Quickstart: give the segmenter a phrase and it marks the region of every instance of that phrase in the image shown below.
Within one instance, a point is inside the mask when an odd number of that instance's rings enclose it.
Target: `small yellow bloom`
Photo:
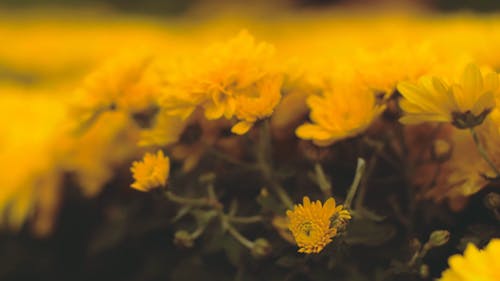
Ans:
[[[399,83],[397,88],[404,98],[401,102],[401,106],[406,114],[401,118],[401,122],[406,123],[419,123],[428,121],[435,122],[450,122],[459,129],[468,128],[476,126],[482,123],[484,119],[495,107],[495,98],[498,93],[499,88],[499,78],[497,73],[491,72],[483,73],[475,64],[469,64],[465,69],[459,81],[448,85],[443,79],[436,77],[425,76],[419,79],[418,83],[404,82]]]
[[[312,95],[308,97],[307,104],[311,110],[310,117],[312,123],[307,123],[300,126],[296,129],[296,134],[299,138],[313,141],[315,145],[323,146],[327,146],[339,140],[354,136],[364,131],[372,122],[385,108],[385,106],[376,104],[374,94],[369,90],[347,82],[345,85],[339,85],[332,91],[325,92],[323,95]]]
[[[296,242],[299,247],[299,252],[310,254],[311,253],[319,253],[337,234],[338,228],[346,223],[351,218],[350,214],[342,205],[336,206],[334,198],[329,198],[324,205],[319,201],[311,202],[309,198],[305,196],[302,204],[295,205],[293,211],[289,209],[286,213],[289,221],[288,227],[292,233]]]
[[[142,162],[133,162],[131,169],[135,182],[131,186],[131,187],[140,191],[148,191],[152,189],[157,187],[166,185],[167,179],[169,174],[170,166],[169,158],[164,156],[163,152],[159,150],[156,155],[150,153],[146,153],[144,157]]]
[[[474,244],[468,244],[463,256],[459,254],[451,256],[448,261],[450,268],[444,271],[441,278],[438,280],[443,281],[496,281],[500,280],[500,239],[492,239],[484,250],[479,250]]]

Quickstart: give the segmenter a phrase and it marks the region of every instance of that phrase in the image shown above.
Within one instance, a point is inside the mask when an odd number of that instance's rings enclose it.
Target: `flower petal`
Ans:
[[[252,128],[253,124],[254,123],[244,121],[240,121],[231,128],[231,132],[232,132],[238,135],[242,135],[246,133]]]

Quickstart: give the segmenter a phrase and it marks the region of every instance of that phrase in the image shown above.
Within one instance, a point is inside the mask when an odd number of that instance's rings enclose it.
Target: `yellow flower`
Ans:
[[[149,146],[160,145],[162,146],[169,145],[178,141],[181,135],[187,124],[187,120],[184,120],[178,116],[173,116],[168,114],[163,110],[162,110],[156,114],[153,120],[153,124],[151,128],[144,129],[141,133],[141,138],[138,144],[140,146]]]
[[[351,217],[349,213],[342,205],[336,206],[334,198],[329,198],[323,206],[319,200],[311,203],[309,198],[305,195],[302,205],[295,205],[293,211],[289,209],[286,213],[289,221],[288,227],[292,233],[297,244],[301,248],[297,251],[304,253],[319,253],[337,234],[338,228],[346,223]]]
[[[380,49],[362,49],[356,53],[354,65],[358,68],[363,81],[369,88],[376,92],[385,93],[384,97],[390,97],[394,91],[398,81],[413,80],[419,77],[429,70],[431,65],[436,64],[436,54],[432,52],[429,44],[423,43],[402,43],[394,43],[392,46],[382,45]],[[410,56],[406,55],[409,53],[413,54]]]
[[[90,127],[78,134],[68,133],[68,127],[72,126],[73,120],[68,120],[68,123],[64,124],[63,132],[57,136],[54,146],[54,152],[55,160],[63,171],[73,174],[81,189],[84,195],[91,197],[97,195],[108,182],[114,177],[114,172],[116,167],[125,163],[137,153],[138,149],[136,145],[139,133],[139,129],[137,125],[127,113],[120,111],[111,111],[109,112],[103,112],[94,122]]]
[[[425,76],[419,79],[418,83],[404,82],[399,83],[397,87],[404,98],[401,102],[401,106],[406,114],[401,118],[401,122],[406,123],[417,123],[429,121],[434,122],[450,122],[455,126],[462,129],[476,126],[482,123],[484,119],[495,107],[495,98],[499,89],[499,81],[498,74],[494,72],[482,72],[475,64],[469,64],[466,67],[459,81],[449,85],[441,78],[430,76]]]
[[[376,104],[374,94],[369,90],[351,83],[339,84],[333,91],[328,91],[321,95],[312,95],[308,97],[307,104],[311,110],[310,117],[312,123],[307,123],[300,126],[296,129],[296,134],[300,139],[311,140],[317,145],[322,146],[327,146],[339,140],[357,135],[365,130],[372,122],[385,108],[385,106]]]
[[[51,89],[0,84],[0,156],[0,227],[16,231],[21,230],[28,220],[32,223],[31,228],[36,235],[46,235],[50,233],[55,220],[61,196],[61,175],[53,158],[52,147],[58,131],[65,116],[66,110],[63,97],[54,94]]]
[[[281,99],[281,94],[282,76],[270,76],[256,83],[256,90],[257,96],[253,95],[240,95],[235,98],[236,103],[235,114],[238,120],[240,120],[237,124],[232,127],[231,131],[236,134],[241,135],[246,133],[253,125],[258,120],[270,116]]]
[[[451,256],[448,261],[450,268],[444,271],[441,278],[438,280],[443,281],[495,281],[500,280],[500,239],[492,239],[484,250],[480,250],[474,245],[470,243],[464,252],[463,256],[459,254]]]
[[[160,83],[160,79],[159,75],[151,65],[152,60],[149,56],[126,53],[107,62],[88,75],[80,87],[76,89],[73,112],[82,125],[86,125],[92,122],[105,111],[116,110],[121,110],[128,113],[134,113],[141,112],[154,105],[155,99],[155,95],[158,91]]]
[[[144,157],[142,162],[133,162],[131,169],[135,182],[131,186],[131,187],[140,191],[148,191],[152,189],[157,187],[166,185],[167,179],[169,174],[170,166],[169,158],[164,156],[163,152],[159,150],[156,155],[150,153],[146,153]]]
[[[205,117],[211,121],[223,117],[230,119],[235,115],[238,106],[242,120],[253,124],[253,120],[270,114],[267,106],[263,107],[263,102],[271,101],[272,108],[274,108],[274,94],[268,91],[274,91],[278,83],[267,82],[273,71],[274,46],[263,42],[257,43],[253,37],[246,31],[241,31],[238,36],[226,42],[216,43],[208,47],[200,58],[182,64],[177,68],[179,73],[173,73],[170,84],[165,91],[165,95],[161,102],[161,106],[172,115],[177,115],[187,119],[197,107],[203,108]],[[252,116],[248,116],[241,108],[241,104],[245,98],[256,98],[256,102],[261,104],[256,109]],[[251,127],[247,124],[241,124],[236,131],[241,132]],[[271,93],[273,97],[265,97]],[[262,87],[266,91],[260,92]]]
[[[217,119],[223,116],[229,119],[234,113],[236,105],[235,99],[245,88],[252,87],[252,85],[268,73],[266,68],[274,54],[274,47],[267,43],[262,42],[256,43],[254,38],[245,30],[240,32],[238,36],[223,44],[215,44],[208,48],[206,54],[209,59],[210,57],[209,66],[208,79],[205,85],[210,98],[204,106],[205,110],[205,114],[208,119]],[[250,95],[257,93],[252,91],[243,95]]]

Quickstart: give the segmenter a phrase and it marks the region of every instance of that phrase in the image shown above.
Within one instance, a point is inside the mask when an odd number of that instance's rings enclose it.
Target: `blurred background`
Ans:
[[[491,0],[281,0],[267,1],[263,0],[247,1],[215,0],[170,0],[166,1],[150,0],[139,1],[121,0],[92,0],[88,1],[76,0],[2,0],[0,2],[3,7],[10,8],[57,7],[67,7],[73,9],[79,7],[87,7],[109,9],[134,13],[159,15],[166,16],[179,16],[193,10],[205,7],[210,7],[210,12],[216,12],[217,8],[226,8],[232,6],[252,6],[257,5],[270,7],[274,5],[274,9],[285,9],[298,10],[306,8],[336,7],[356,6],[366,8],[381,6],[412,6],[440,11],[471,10],[485,12],[493,12],[499,9],[500,5],[499,1]]]
[[[399,10],[439,14],[470,13],[495,19],[500,7],[500,0],[257,0],[242,1],[222,0],[141,0],[0,0],[0,117],[0,161],[3,165],[0,175],[0,187],[23,185],[31,167],[37,157],[44,158],[47,150],[42,144],[51,138],[64,111],[61,106],[87,74],[104,60],[124,47],[160,50],[165,54],[197,50],[199,45],[232,35],[242,28],[249,28],[263,39],[274,38],[282,19],[292,26],[302,24],[291,16],[304,14],[304,19],[310,20],[320,13],[324,19],[330,18],[324,11],[350,9],[364,13],[361,17],[370,18],[371,12]],[[40,225],[29,225],[19,222],[14,230],[1,230],[0,235],[0,280],[177,280],[232,280],[237,273],[230,255],[218,252],[206,259],[195,252],[176,248],[173,244],[173,230],[166,218],[174,213],[172,206],[165,205],[163,199],[129,189],[130,181],[129,165],[140,153],[124,156],[114,168],[118,177],[111,177],[101,182],[96,190],[82,190],[74,178],[65,174],[55,186],[64,186],[64,192],[52,190],[44,195],[42,205],[50,206],[37,214]],[[391,22],[382,20],[379,28],[391,29]],[[277,47],[289,45],[287,40],[276,40]],[[23,112],[25,118],[10,119],[18,112]],[[464,220],[475,221],[480,215],[473,214]],[[301,29],[297,34],[308,34],[307,26]],[[342,30],[343,23],[334,22],[333,26]],[[445,267],[444,260],[439,259],[438,269]],[[4,193],[18,195],[16,188]],[[0,204],[7,197],[0,191]],[[369,29],[370,23],[365,23],[359,29]],[[50,117],[46,113],[46,108],[53,108]],[[270,276],[259,276],[255,276],[265,281]],[[341,13],[343,18],[349,19],[350,14]],[[487,30],[487,23],[481,22],[480,26]],[[289,49],[287,55],[298,50]],[[30,185],[44,185],[38,181]],[[318,21],[309,26],[319,26]],[[240,14],[248,19],[239,19]],[[472,28],[468,34],[475,34]],[[302,41],[296,38],[290,42]]]

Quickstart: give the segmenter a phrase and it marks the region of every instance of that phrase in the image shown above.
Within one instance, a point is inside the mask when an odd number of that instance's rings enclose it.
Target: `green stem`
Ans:
[[[477,134],[477,133],[473,127],[471,127],[470,130],[472,137],[476,145],[478,151],[482,157],[487,163],[490,167],[496,174],[497,177],[500,177],[500,172],[496,166],[493,162],[489,157],[485,149],[481,143]]]
[[[414,254],[411,259],[408,263],[408,265],[410,268],[416,265],[417,263],[417,261],[421,261],[427,254],[430,249],[432,249],[432,245],[428,242],[426,242],[423,247]]]
[[[327,179],[321,164],[318,161],[314,166],[315,171],[318,184],[321,190],[326,197],[329,198],[332,196],[332,188],[331,184]]]
[[[378,157],[379,152],[383,149],[383,146],[379,146],[375,148],[375,151],[369,160],[366,169],[363,169],[364,175],[365,176],[361,179],[360,186],[360,190],[357,198],[356,199],[355,205],[355,209],[363,209],[364,201],[366,196],[368,179],[373,172],[374,168],[375,168]]]
[[[248,239],[244,236],[238,231],[230,224],[229,223],[225,226],[227,226],[227,230],[230,234],[232,236],[245,247],[251,250],[254,246],[254,243]]]
[[[346,209],[351,209],[352,202],[355,195],[359,186],[359,185],[364,173],[366,165],[364,159],[360,158],[358,158],[357,166],[355,176],[353,181],[348,191],[348,192],[344,205]]]
[[[210,200],[215,201],[217,201],[218,200],[216,195],[215,188],[214,184],[213,183],[209,183],[211,184],[208,184],[207,191],[208,195],[210,199]]]
[[[285,206],[290,209],[293,208],[293,202],[292,200],[284,188],[275,180],[273,176],[272,153],[272,147],[271,140],[269,132],[270,132],[269,120],[264,120],[260,132],[260,136],[257,154],[257,164],[267,182],[268,182],[269,186]]]
[[[269,183],[270,188],[274,191],[280,200],[288,209],[292,209],[294,204],[292,200],[286,191],[281,185],[276,182],[272,180],[271,179]]]
[[[254,216],[247,217],[229,216],[228,219],[229,221],[235,223],[247,224],[256,223],[263,221],[263,217],[258,215],[256,215]]]
[[[252,170],[257,169],[257,166],[249,163],[246,163],[229,155],[218,150],[212,147],[207,145],[207,151],[216,157],[229,163],[248,169]]]
[[[216,205],[213,201],[208,199],[209,198],[189,198],[176,195],[170,191],[165,191],[165,196],[171,201],[180,204],[184,205],[199,206],[201,207],[206,206],[214,207]]]
[[[197,238],[202,235],[206,228],[206,225],[202,226],[198,226],[196,230],[190,234],[192,235],[190,236],[194,239],[198,239]]]

